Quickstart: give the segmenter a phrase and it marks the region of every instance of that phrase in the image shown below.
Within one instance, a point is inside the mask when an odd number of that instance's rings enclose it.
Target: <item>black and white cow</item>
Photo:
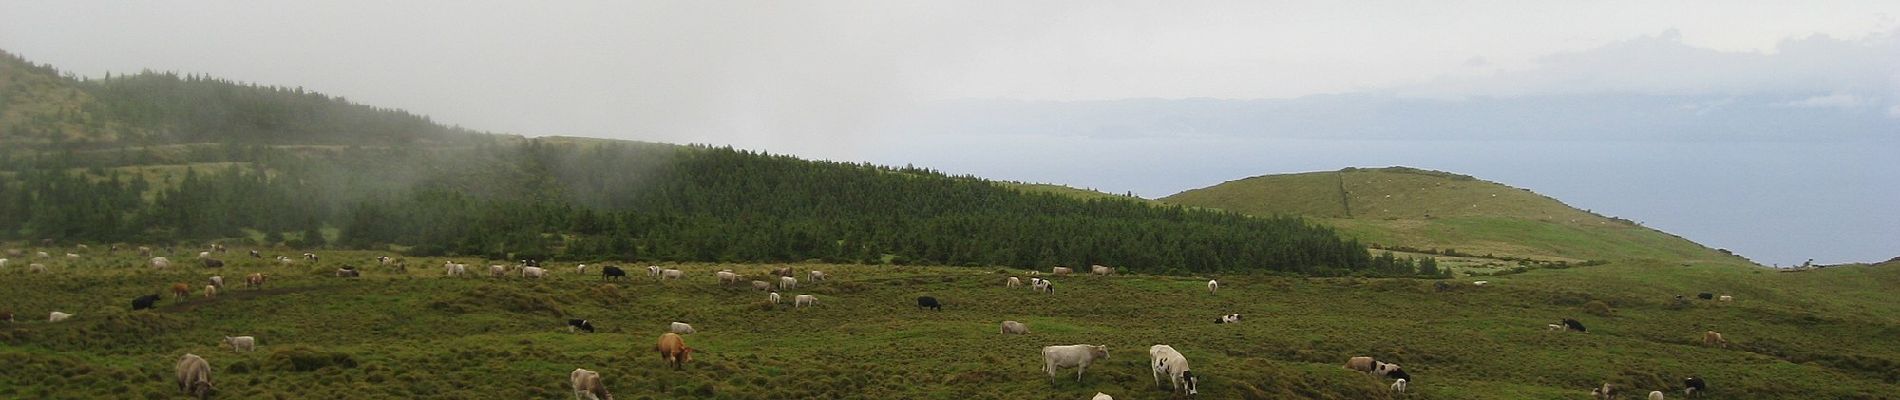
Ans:
[[[1583,324],[1576,320],[1568,318],[1562,319],[1562,323],[1567,330],[1573,330],[1579,332],[1587,332],[1587,330]]]
[[[1220,316],[1214,322],[1218,324],[1237,323],[1241,320],[1241,314],[1230,314],[1226,315]]]
[[[570,319],[567,323],[569,327],[569,331],[572,332],[577,329],[591,333],[595,332],[595,329],[589,320],[583,319]]]

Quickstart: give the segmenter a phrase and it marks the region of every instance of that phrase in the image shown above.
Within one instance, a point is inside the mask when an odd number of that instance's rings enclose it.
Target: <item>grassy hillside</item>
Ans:
[[[1399,167],[1375,169],[1348,168],[1340,171],[1258,176],[1187,191],[1159,199],[1164,203],[1220,209],[1256,215],[1296,215],[1310,217],[1370,244],[1426,250],[1454,249],[1457,253],[1571,261],[1643,258],[1666,260],[1739,261],[1687,240],[1623,220],[1578,210],[1554,199],[1525,190],[1461,175]]]
[[[1204,399],[1393,399],[1382,381],[1338,368],[1349,355],[1371,355],[1399,363],[1414,375],[1411,399],[1581,399],[1592,385],[1609,380],[1638,390],[1673,389],[1684,375],[1702,376],[1722,399],[1881,399],[1900,392],[1899,309],[1876,293],[1900,283],[1900,267],[1856,267],[1781,274],[1721,266],[1633,262],[1496,277],[1483,288],[1462,282],[1443,292],[1423,280],[1222,276],[1223,292],[1206,294],[1203,277],[1060,277],[1054,296],[1004,288],[1001,281],[1021,270],[795,264],[799,270],[823,269],[836,278],[784,292],[820,296],[821,306],[802,310],[765,305],[763,292],[717,285],[711,271],[730,268],[755,279],[781,264],[668,264],[689,271],[684,281],[656,282],[642,277],[610,285],[561,263],[548,280],[440,277],[440,259],[409,258],[407,274],[372,266],[361,280],[326,276],[337,264],[373,265],[370,252],[324,252],[322,265],[272,266],[240,257],[222,271],[190,267],[151,272],[130,256],[103,256],[94,250],[81,260],[52,260],[47,274],[28,274],[12,263],[0,275],[0,308],[20,312],[21,320],[0,328],[0,398],[176,398],[170,370],[177,355],[195,352],[212,362],[220,398],[569,398],[565,374],[578,366],[600,371],[617,398],[1078,399],[1100,391],[1122,399],[1167,399],[1150,380],[1144,349],[1155,343],[1171,344],[1190,358]],[[129,300],[176,282],[200,282],[213,273],[232,278],[256,270],[275,277],[265,290],[231,289],[216,299],[165,300],[158,311],[127,312]],[[1112,355],[1075,382],[1072,368],[1053,382],[1039,371],[1041,346],[1076,343],[1107,344]],[[650,347],[670,321],[690,322],[701,332],[685,337],[699,351],[684,371],[666,370]],[[1737,302],[1670,307],[1669,296],[1700,291],[1733,294]],[[223,335],[257,335],[260,351],[240,354],[215,346]],[[1567,316],[1586,321],[1589,334],[1546,332],[1542,326]],[[562,329],[565,318],[591,318],[602,332],[570,335]],[[1698,344],[1702,330],[1721,330],[1733,344],[1727,350]],[[999,336],[996,324],[1003,320],[1024,321],[1032,335]],[[916,310],[911,299],[924,294],[944,300],[945,311]],[[1581,306],[1596,300],[1614,307],[1610,317],[1586,314]],[[1214,325],[1210,319],[1225,313],[1243,313],[1242,324]],[[54,310],[76,313],[74,320],[47,324],[45,314]]]

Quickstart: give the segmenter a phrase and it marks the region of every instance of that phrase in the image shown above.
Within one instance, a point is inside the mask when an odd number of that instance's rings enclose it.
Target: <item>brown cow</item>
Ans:
[[[669,332],[662,335],[659,339],[655,347],[656,351],[660,353],[664,361],[671,364],[677,370],[683,369],[683,364],[691,361],[691,354],[694,350],[687,346],[682,337],[678,334]]]
[[[186,297],[190,295],[192,291],[192,287],[185,283],[176,283],[171,286],[171,291],[174,295],[175,298],[182,301]]]
[[[1706,331],[1703,339],[1704,345],[1726,348],[1728,343],[1726,342],[1721,333],[1713,331]]]
[[[778,276],[785,277],[792,277],[794,273],[794,269],[791,267],[785,267],[774,270],[773,274]]]
[[[246,287],[254,289],[261,288],[267,279],[265,275],[261,273],[252,273],[245,278]]]

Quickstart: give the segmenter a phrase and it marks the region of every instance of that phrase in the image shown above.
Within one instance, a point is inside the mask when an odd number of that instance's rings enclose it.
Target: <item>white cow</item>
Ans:
[[[503,265],[491,265],[489,268],[492,277],[504,277],[507,271],[507,267]]]
[[[801,308],[809,305],[813,306],[817,305],[817,297],[810,295],[797,295],[795,298],[795,308]]]
[[[1408,380],[1403,378],[1395,380],[1391,387],[1394,392],[1402,396],[1406,392],[1408,385]],[[1659,391],[1651,396],[1652,400],[1660,400]]]
[[[768,296],[769,301],[774,305],[780,304],[781,300],[781,295],[775,292],[770,292]]]
[[[1114,400],[1112,396],[1106,394],[1101,392],[1096,393],[1090,400]]]
[[[546,272],[543,268],[537,267],[523,267],[521,269],[520,276],[528,278],[545,278]]]
[[[1474,280],[1473,285],[1478,286],[1484,286],[1488,284],[1490,282],[1486,281],[1475,281]]]
[[[1216,294],[1219,288],[1219,283],[1215,280],[1210,280],[1207,284],[1208,289],[1210,292],[1210,294]]]
[[[149,260],[150,266],[155,269],[165,269],[170,267],[171,263],[169,259],[165,257],[154,257]]]
[[[691,334],[696,333],[693,327],[689,324],[681,322],[672,322],[668,328],[669,332],[680,334]]]
[[[611,400],[614,398],[603,385],[599,374],[594,371],[578,368],[570,373],[570,380],[576,400]]]
[[[580,264],[576,266],[576,271],[578,275],[585,275],[588,266],[585,264]]]
[[[678,280],[683,279],[684,275],[683,271],[676,269],[667,269],[662,271],[661,276],[664,279],[671,279]]]
[[[81,256],[77,254],[73,253],[67,253],[65,254],[66,258],[73,259],[81,258]]]
[[[1664,393],[1660,391],[1651,391],[1648,396],[1648,400],[1665,400]]]
[[[647,268],[649,277],[660,277],[662,269],[657,266],[648,266]]]
[[[210,252],[206,251],[207,252],[202,252],[198,253],[198,258],[202,259],[205,258],[209,258],[211,254]]]
[[[62,312],[54,311],[49,314],[48,322],[58,322],[63,321],[73,316],[73,314],[66,313]]]
[[[816,270],[812,270],[808,272],[809,280],[814,282],[823,280],[827,279],[826,273]]]
[[[779,284],[779,289],[784,290],[796,288],[798,283],[796,279],[788,276],[784,277],[780,277]]]
[[[737,274],[729,271],[718,271],[716,275],[720,284],[737,283],[740,278]]]
[[[1730,295],[1722,295],[1717,298],[1719,302],[1732,302],[1734,298]]]
[[[1052,294],[1054,290],[1052,280],[1042,279],[1037,281],[1033,289],[1044,294]]]
[[[1054,379],[1059,369],[1073,366],[1078,368],[1077,378],[1079,382],[1088,365],[1098,359],[1108,360],[1108,352],[1105,345],[1098,345],[1076,344],[1078,345],[1048,346],[1041,349],[1044,357],[1043,371],[1049,374],[1050,379]]]
[[[36,255],[39,258],[48,258],[52,257],[48,253],[41,251],[43,252],[37,252]]]
[[[29,271],[35,273],[43,273],[47,271],[47,268],[44,264],[34,263],[29,265]]]
[[[1170,346],[1158,344],[1150,347],[1151,363],[1151,371],[1158,388],[1160,384],[1159,377],[1164,374],[1168,375],[1170,379],[1171,391],[1184,390],[1188,396],[1197,395],[1197,379],[1192,373],[1188,362],[1183,355]]]
[[[1002,321],[1000,332],[1003,334],[1029,334],[1030,332],[1029,328],[1024,324],[1017,321]]]
[[[455,277],[456,276],[466,276],[466,264],[458,264],[450,262],[445,262],[444,266],[445,268],[445,276]]]
[[[251,336],[236,336],[238,337],[224,336],[220,343],[221,346],[229,346],[233,348],[234,352],[251,352],[255,350],[255,338]]]
[[[5,258],[0,258],[0,268],[3,268],[8,264],[9,260]]]
[[[212,276],[207,279],[212,285],[220,288],[224,288],[224,284],[222,276]]]
[[[1022,284],[1019,278],[1015,277],[1009,277],[1006,283],[1006,288],[1015,288],[1021,286]]]

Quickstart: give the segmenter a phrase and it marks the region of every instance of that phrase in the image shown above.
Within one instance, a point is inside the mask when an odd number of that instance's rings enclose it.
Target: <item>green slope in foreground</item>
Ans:
[[[1398,167],[1375,169],[1348,168],[1340,171],[1258,176],[1187,191],[1159,199],[1166,203],[1227,210],[1254,215],[1300,215],[1334,227],[1342,233],[1370,244],[1426,250],[1454,249],[1457,253],[1571,261],[1633,259],[1746,262],[1679,237],[1638,225],[1630,221],[1607,217],[1574,208],[1533,192],[1462,175]]]
[[[1441,292],[1431,280],[1222,276],[1222,292],[1207,294],[1204,277],[1058,277],[1056,294],[1040,295],[1002,285],[1017,270],[800,264],[835,276],[784,293],[818,295],[821,305],[806,309],[767,305],[764,292],[717,284],[712,271],[730,268],[755,280],[779,265],[679,264],[687,279],[656,283],[631,264],[635,279],[609,284],[560,264],[546,280],[441,277],[440,259],[408,259],[407,273],[371,266],[360,280],[327,276],[337,265],[375,265],[370,252],[324,252],[322,265],[273,266],[245,257],[218,271],[189,266],[154,272],[131,257],[80,251],[86,258],[46,260],[48,273],[28,274],[11,265],[0,276],[0,307],[20,313],[19,321],[0,326],[0,398],[178,398],[170,368],[187,351],[211,361],[220,398],[477,399],[568,399],[566,374],[577,367],[600,371],[617,399],[1084,399],[1099,391],[1124,399],[1168,399],[1151,381],[1145,348],[1169,343],[1190,358],[1204,399],[1391,399],[1388,383],[1338,367],[1348,356],[1369,355],[1399,363],[1415,376],[1408,399],[1573,399],[1605,380],[1625,386],[1634,394],[1675,389],[1683,376],[1703,376],[1721,399],[1891,399],[1900,394],[1900,308],[1881,295],[1900,285],[1900,266],[1857,266],[1788,274],[1719,265],[1633,261],[1494,277],[1486,287],[1460,282]],[[180,281],[201,284],[209,275],[240,276],[265,271],[275,278],[261,291],[233,286],[215,299],[165,300],[157,311],[127,312],[130,299]],[[1112,357],[1091,367],[1078,383],[1071,368],[1052,380],[1040,372],[1040,346],[1078,343],[1107,344]],[[698,352],[684,371],[668,370],[650,348],[671,321],[690,322],[700,331],[685,338]],[[1670,296],[1701,291],[1734,295],[1738,301],[1671,307]],[[239,354],[216,345],[226,335],[257,335],[259,351]],[[1582,319],[1590,334],[1547,332],[1544,325],[1566,317]],[[601,332],[569,335],[562,324],[566,318],[591,318]],[[1034,333],[1007,337],[996,332],[1002,320],[1025,321]],[[1704,330],[1722,331],[1732,343],[1727,349],[1699,344]],[[933,295],[947,304],[942,312],[915,309],[914,296]],[[1583,304],[1600,300],[1615,310],[1603,317],[1582,312]],[[1243,313],[1243,323],[1215,326],[1210,320],[1225,313]],[[47,323],[44,315],[55,310],[78,314],[70,321]],[[266,249],[266,258],[292,251]]]

